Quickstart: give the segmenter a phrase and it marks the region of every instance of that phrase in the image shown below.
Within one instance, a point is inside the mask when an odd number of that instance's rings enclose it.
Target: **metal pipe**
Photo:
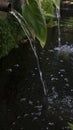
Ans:
[[[11,3],[7,2],[0,2],[0,11],[9,12],[11,9]]]

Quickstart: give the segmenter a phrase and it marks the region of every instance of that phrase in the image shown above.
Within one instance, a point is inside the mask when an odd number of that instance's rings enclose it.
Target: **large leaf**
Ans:
[[[43,8],[45,16],[48,17],[52,18],[51,17],[53,18],[54,16],[54,12],[53,1],[52,0],[43,0],[45,1],[41,1],[41,7]]]
[[[47,24],[48,27],[52,27],[56,25],[57,25],[57,24],[56,20],[54,20],[56,16],[56,14],[55,10],[56,12],[55,7],[53,1],[54,0],[44,0],[42,1],[41,2],[41,6],[44,11],[44,14],[46,18]]]
[[[40,43],[43,48],[46,42],[47,33],[46,22],[43,14],[38,2],[35,0],[26,0],[26,2],[23,6],[22,4],[22,14],[27,23],[28,26],[31,32],[33,32],[35,36],[40,42]]]
[[[71,129],[72,130],[73,130],[73,124],[72,123],[68,123]]]
[[[60,10],[60,0],[53,0],[54,3],[57,9]]]

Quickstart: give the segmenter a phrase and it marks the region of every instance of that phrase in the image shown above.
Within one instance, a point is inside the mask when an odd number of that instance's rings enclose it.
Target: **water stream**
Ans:
[[[60,12],[57,8],[56,10],[56,14],[58,23],[58,47],[54,48],[55,51],[56,49],[58,56],[63,56],[63,58],[68,59],[69,56],[72,55],[73,55],[73,45],[68,45],[65,41],[64,45],[62,45],[61,40],[61,36],[60,23]]]
[[[47,96],[47,90],[46,90],[46,86],[43,78],[43,74],[42,74],[41,68],[40,68],[40,62],[39,61],[38,55],[36,51],[36,46],[35,45],[33,45],[33,41],[31,40],[31,34],[28,32],[28,29],[26,29],[26,27],[28,28],[27,25],[26,21],[24,20],[23,16],[20,16],[20,14],[14,10],[13,10],[10,12],[18,21],[20,23],[20,25],[22,28],[27,37],[28,37],[32,49],[36,59],[38,70],[39,71],[40,79],[43,87],[43,91],[45,96]],[[26,26],[25,25],[24,22],[26,23]],[[34,43],[35,43],[35,40]],[[22,17],[20,18],[20,17]],[[20,16],[20,17],[19,16]],[[23,20],[23,21],[22,20]]]
[[[61,47],[61,37],[60,24],[60,10],[56,8],[56,13],[58,24],[58,47]]]
[[[42,71],[41,71],[39,59],[36,51],[36,47],[35,44],[33,48],[33,46],[31,41],[30,40],[30,44],[36,58],[38,70],[39,72],[40,78],[43,88],[44,95],[47,96],[47,92],[45,83],[43,77]]]

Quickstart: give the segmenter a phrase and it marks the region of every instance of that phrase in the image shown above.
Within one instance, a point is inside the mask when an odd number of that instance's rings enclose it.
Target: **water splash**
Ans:
[[[73,45],[62,45],[59,49],[59,47],[54,48],[54,50],[58,52],[59,55],[63,55],[68,56],[71,54],[73,54]]]
[[[31,37],[32,37],[29,29],[27,25],[27,23],[21,14],[16,11],[17,10],[12,10],[10,13],[17,19],[22,28],[24,32],[28,38],[32,49],[34,53],[37,63],[38,70],[39,72],[40,78],[43,88],[44,95],[47,96],[47,92],[45,83],[43,78],[42,71],[41,71],[39,59],[36,51],[36,47],[34,46],[33,46]]]
[[[59,9],[56,9],[56,15],[58,23],[58,47],[57,47],[53,49],[59,53],[57,53],[59,57],[60,56],[61,56],[65,59],[69,59],[71,55],[72,57],[71,58],[73,59],[73,45],[67,45],[69,44],[61,45],[61,37],[60,24],[60,13]],[[71,26],[71,25],[70,24],[70,26]]]

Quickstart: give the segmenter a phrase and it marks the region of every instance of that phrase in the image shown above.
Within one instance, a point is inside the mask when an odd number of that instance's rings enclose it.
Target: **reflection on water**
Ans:
[[[65,55],[59,56],[56,50],[54,49],[58,47],[57,34],[57,28],[52,28],[54,29],[49,29],[48,34],[48,38],[46,47],[43,49],[40,48],[38,44],[37,45],[37,49],[40,61],[41,68],[44,76],[45,82],[46,86],[47,84],[48,99],[44,96],[42,88],[42,85],[40,81],[37,67],[35,58],[33,54],[32,50],[29,44],[25,45],[21,45],[20,48],[12,50],[12,52],[6,57],[2,59],[1,58],[0,65],[0,129],[3,130],[70,130],[69,125],[68,127],[68,122],[73,122],[73,59],[72,55],[69,55],[67,60],[63,56]],[[69,47],[66,49],[72,49],[73,36],[72,35],[72,29],[73,23],[68,22],[70,23],[67,23],[71,18],[72,21],[72,17],[67,19],[63,19],[61,23],[61,37],[63,49],[65,49],[65,47]],[[70,24],[72,25],[68,26],[67,27],[65,23]]]

